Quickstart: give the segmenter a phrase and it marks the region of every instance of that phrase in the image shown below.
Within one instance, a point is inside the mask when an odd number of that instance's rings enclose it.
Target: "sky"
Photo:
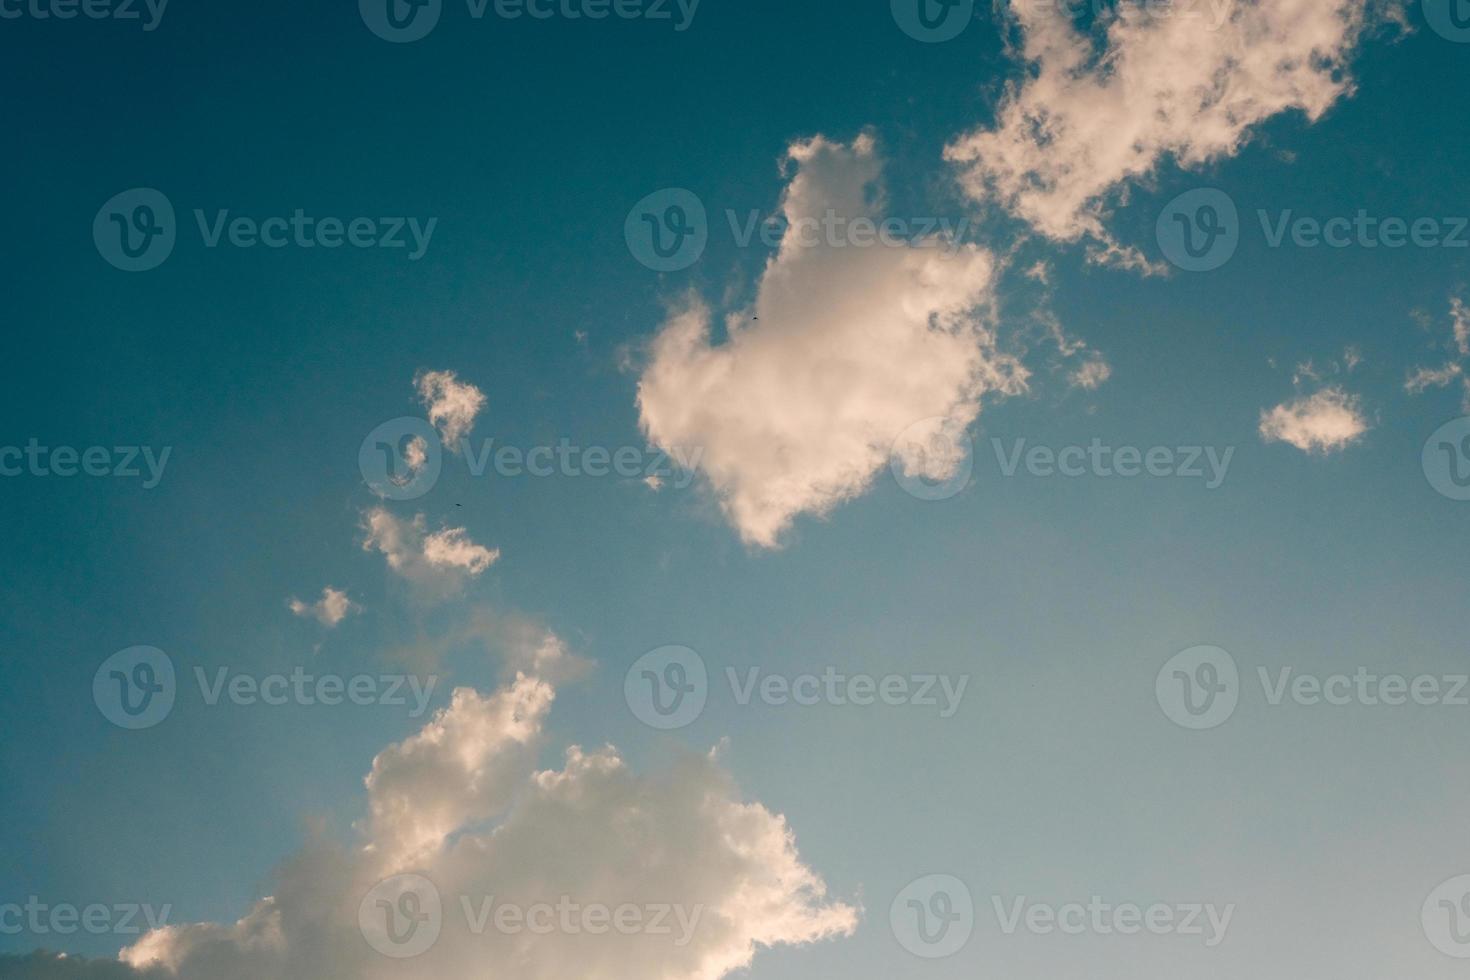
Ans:
[[[0,0],[7,384],[0,386],[0,814],[0,977],[129,980],[812,977],[1450,978],[1470,956],[1465,589],[1470,577],[1470,119],[1453,104],[1470,54],[1470,5],[1461,0],[1259,0],[778,3],[761,0],[430,0],[235,7],[178,0]]]

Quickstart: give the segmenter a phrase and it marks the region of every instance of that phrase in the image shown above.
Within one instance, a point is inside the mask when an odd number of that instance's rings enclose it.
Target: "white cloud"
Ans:
[[[1285,442],[1305,452],[1325,454],[1346,448],[1367,431],[1368,426],[1355,397],[1336,387],[1328,387],[1308,397],[1302,397],[1262,412],[1258,431],[1264,440]]]
[[[456,828],[490,818],[506,809],[519,782],[514,776],[528,770],[534,761],[533,747],[555,694],[550,684],[523,674],[514,683],[486,698],[468,687],[454,690],[451,706],[433,719],[421,732],[379,753],[366,780],[370,812],[368,831],[372,849],[391,868],[411,867],[432,854]]]
[[[1470,311],[1459,297],[1452,298],[1450,308],[1452,345],[1449,359],[1439,368],[1420,367],[1410,374],[1405,383],[1405,391],[1411,395],[1418,395],[1431,388],[1442,388],[1457,380],[1461,380],[1462,411],[1470,415],[1470,377],[1466,377],[1466,369],[1470,364]]]
[[[920,419],[947,415],[964,427],[976,418],[982,393],[1023,391],[1027,373],[1014,358],[998,353],[987,314],[992,298],[995,258],[975,245],[934,241],[931,248],[904,244],[841,247],[801,240],[800,224],[831,214],[847,219],[883,219],[882,164],[873,140],[865,134],[849,145],[816,138],[790,146],[786,165],[795,170],[781,203],[789,229],[760,280],[753,309],[727,313],[722,343],[712,341],[715,314],[702,298],[691,295],[673,309],[652,343],[651,358],[640,379],[638,402],[642,427],[660,449],[701,447],[700,469],[729,519],[746,543],[771,548],[799,514],[821,515],[865,490],[886,462],[895,436]],[[942,480],[944,461],[903,460],[912,472]]]
[[[462,438],[469,433],[479,412],[483,409],[486,399],[483,393],[472,384],[460,381],[454,371],[420,371],[413,380],[428,414],[429,420],[438,428],[443,442],[451,451],[457,452]]]
[[[348,615],[359,610],[359,606],[350,600],[346,592],[329,586],[324,587],[320,599],[313,603],[308,603],[294,597],[288,600],[287,605],[295,615],[305,618],[314,618],[324,626],[335,627]]]
[[[1463,375],[1461,365],[1454,363],[1448,363],[1437,369],[1420,368],[1413,372],[1406,381],[1405,388],[1409,394],[1420,394],[1430,388],[1441,388],[1446,386]]]
[[[655,776],[636,775],[613,748],[567,748],[562,768],[536,772],[535,761],[555,692],[548,680],[524,673],[490,696],[463,687],[421,731],[379,753],[367,778],[368,814],[353,848],[316,840],[276,874],[272,892],[236,923],[178,925],[150,932],[120,954],[121,964],[40,957],[47,974],[70,979],[159,976],[177,980],[463,980],[508,975],[527,980],[624,980],[633,976],[671,980],[715,980],[747,967],[759,949],[850,935],[857,925],[858,909],[827,897],[825,882],[801,861],[786,820],[758,803],[744,802],[714,753],[690,758]],[[361,931],[359,913],[380,880],[409,872],[431,881],[441,903],[438,939],[414,958],[389,958],[371,947]],[[666,925],[671,932],[565,929],[559,914],[550,931],[497,928],[494,913],[474,928],[491,896],[496,904],[524,907],[566,899],[581,906],[674,906]]]
[[[1080,365],[1071,375],[1071,381],[1074,386],[1086,390],[1096,390],[1111,377],[1112,370],[1109,364],[1101,357],[1095,356]]]
[[[1175,5],[1160,12],[1156,5],[1110,4],[1105,41],[1077,29],[1066,6],[1049,3],[1008,4],[1023,32],[1020,54],[1029,68],[1024,79],[1008,88],[997,111],[995,127],[963,134],[946,148],[946,158],[958,165],[961,186],[976,201],[997,203],[1049,238],[1069,242],[1088,236],[1105,244],[1094,254],[1097,260],[1149,268],[1139,253],[1114,244],[1102,225],[1107,207],[1128,182],[1148,178],[1166,157],[1189,169],[1235,154],[1250,137],[1252,127],[1281,112],[1298,109],[1314,122],[1354,86],[1347,69],[1360,38],[1382,9],[1394,13],[1397,0],[1382,7],[1373,0],[1236,0],[1222,4]]]
[[[1470,357],[1470,311],[1459,297],[1452,298],[1451,305],[1452,329],[1457,351],[1463,357]]]
[[[377,550],[385,556],[388,566],[403,578],[420,585],[452,588],[462,584],[467,578],[478,576],[499,558],[500,550],[487,548],[470,541],[465,528],[445,528],[429,533],[425,516],[419,513],[409,521],[400,520],[382,506],[364,512],[362,526],[365,533],[363,550]]]

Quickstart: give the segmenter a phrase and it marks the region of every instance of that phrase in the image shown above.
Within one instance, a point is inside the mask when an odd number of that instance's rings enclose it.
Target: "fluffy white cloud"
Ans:
[[[1112,242],[1102,224],[1111,195],[1129,181],[1149,177],[1167,156],[1188,169],[1237,152],[1256,125],[1278,113],[1297,109],[1314,122],[1353,86],[1348,66],[1366,27],[1399,9],[1397,0],[1226,0],[1220,4],[1107,4],[1105,38],[1079,31],[1066,4],[1010,3],[1023,35],[1020,53],[1028,68],[1025,78],[1009,87],[997,111],[995,125],[965,134],[946,147],[946,158],[958,165],[962,188],[977,201],[997,203],[1049,238],[1072,242],[1087,235],[1104,243],[1094,254],[1098,260],[1139,267],[1143,257]]]
[[[799,513],[821,514],[864,491],[887,460],[896,435],[920,420],[946,415],[963,427],[976,418],[982,393],[1022,391],[1027,373],[1015,359],[998,352],[987,314],[992,298],[995,257],[978,246],[941,241],[844,247],[802,232],[826,217],[883,219],[882,162],[872,139],[865,135],[847,145],[816,138],[790,146],[786,165],[795,169],[781,204],[788,231],[763,273],[752,309],[727,313],[722,343],[712,340],[715,314],[703,299],[692,294],[676,306],[654,339],[638,394],[641,423],[651,442],[666,450],[701,448],[700,468],[728,517],[746,543],[772,548]],[[913,454],[902,459],[909,472],[937,479],[947,478],[954,461]]]
[[[358,611],[360,607],[351,601],[346,592],[329,586],[323,589],[321,597],[313,604],[294,597],[288,600],[287,605],[295,615],[305,618],[313,618],[328,628],[338,625],[348,614]]]
[[[470,540],[465,528],[445,528],[429,533],[425,516],[419,513],[409,521],[400,520],[382,506],[364,512],[362,525],[365,535],[362,548],[381,552],[392,570],[407,580],[423,586],[451,589],[463,584],[465,579],[479,575],[499,558],[499,551],[481,546]]]
[[[744,802],[714,754],[690,758],[653,777],[633,773],[614,748],[567,748],[562,768],[536,772],[535,757],[555,691],[546,679],[523,673],[490,696],[463,688],[423,730],[378,754],[367,779],[368,815],[358,827],[363,839],[351,848],[316,840],[276,874],[272,894],[235,923],[170,926],[148,933],[111,963],[39,956],[26,961],[33,977],[193,980],[462,980],[510,975],[525,980],[627,980],[715,980],[748,966],[759,949],[852,934],[858,910],[827,897],[825,882],[800,860],[787,821],[758,803]],[[432,943],[411,959],[384,955],[379,920],[398,907],[420,916]],[[627,930],[558,910],[573,904],[579,909],[637,907],[647,928]],[[392,902],[396,875],[429,882],[438,901],[408,907]],[[554,906],[544,918],[500,918],[500,907],[530,908]],[[19,962],[0,959],[0,975]],[[540,644],[547,658],[560,644]]]
[[[437,715],[421,732],[379,753],[366,780],[369,797],[369,836],[384,862],[395,867],[410,867],[433,852],[457,828],[501,813],[510,802],[509,795],[518,785],[515,774],[528,770],[534,759],[532,750],[554,696],[552,685],[522,673],[514,683],[486,698],[468,687],[454,690],[450,708]]]
[[[437,428],[446,447],[455,452],[459,450],[460,441],[472,429],[475,419],[486,403],[485,395],[472,384],[460,381],[454,371],[420,371],[415,378],[415,385],[430,420]]]
[[[1281,404],[1261,414],[1259,432],[1263,440],[1285,442],[1305,452],[1325,454],[1345,448],[1359,438],[1369,428],[1356,398],[1338,387],[1328,387],[1312,395]]]

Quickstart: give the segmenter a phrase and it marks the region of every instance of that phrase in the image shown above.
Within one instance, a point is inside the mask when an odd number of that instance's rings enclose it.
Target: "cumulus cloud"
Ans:
[[[460,381],[454,371],[426,371],[418,372],[414,380],[420,398],[428,414],[430,422],[436,426],[446,447],[455,452],[459,449],[460,440],[470,432],[476,418],[485,405],[486,399],[483,393],[472,384]]]
[[[1093,254],[1098,261],[1151,269],[1141,254],[1113,243],[1103,225],[1107,207],[1129,182],[1149,178],[1167,157],[1188,169],[1237,153],[1255,126],[1278,113],[1296,109],[1313,122],[1354,87],[1348,68],[1365,29],[1398,9],[1399,0],[1237,0],[1222,5],[1108,5],[1092,34],[1079,29],[1066,6],[1048,3],[1010,4],[1022,33],[1019,55],[1027,65],[1026,76],[1008,88],[997,110],[995,125],[962,135],[945,148],[946,158],[956,164],[962,188],[977,202],[996,203],[1053,240],[1074,241],[1087,236],[1103,244]]]
[[[291,611],[299,617],[316,619],[320,623],[328,628],[335,627],[348,615],[359,610],[359,606],[350,600],[346,592],[329,586],[324,587],[320,598],[316,602],[308,603],[298,598],[292,597],[287,604]]]
[[[714,753],[684,760],[653,777],[634,773],[614,748],[568,747],[561,767],[539,771],[534,766],[556,690],[542,677],[523,673],[489,696],[463,687],[421,731],[379,753],[366,780],[368,812],[352,847],[316,839],[274,875],[273,890],[234,924],[177,924],[149,932],[112,962],[40,956],[0,959],[0,976],[40,976],[71,980],[454,980],[503,975],[532,980],[659,978],[663,980],[716,980],[749,966],[758,949],[849,935],[856,929],[858,909],[828,897],[825,883],[798,856],[793,833],[784,818],[758,803],[744,801]],[[557,911],[562,906],[642,910],[641,927],[629,931]],[[549,929],[496,914],[503,906],[524,910],[550,905]],[[421,926],[428,943],[411,958],[396,958],[397,944],[411,942]]]
[[[1285,442],[1305,452],[1325,454],[1343,449],[1357,440],[1368,428],[1357,399],[1339,387],[1328,387],[1312,395],[1296,399],[1262,412],[1258,430],[1263,440]]]
[[[1470,377],[1466,377],[1466,368],[1470,363],[1470,310],[1459,297],[1451,299],[1451,342],[1448,359],[1438,368],[1419,367],[1411,373],[1405,383],[1405,391],[1413,396],[1432,388],[1443,388],[1458,380],[1461,382],[1462,410],[1470,415]]]
[[[761,277],[752,310],[736,310],[724,316],[724,340],[714,339],[716,314],[702,297],[691,294],[675,305],[653,341],[637,394],[641,424],[651,442],[664,449],[700,447],[700,471],[745,543],[772,548],[799,514],[821,515],[864,491],[885,464],[896,435],[920,420],[944,415],[962,427],[975,420],[986,392],[1017,393],[1025,388],[1026,371],[1015,358],[998,352],[990,318],[996,262],[992,254],[974,245],[936,239],[915,243],[870,243],[866,248],[812,239],[801,230],[826,217],[883,220],[882,162],[873,140],[865,135],[846,145],[818,137],[791,145],[785,163],[792,175],[780,205],[788,229]],[[936,479],[948,478],[953,461],[913,454],[901,460],[909,472]]]
[[[450,588],[463,584],[465,580],[479,575],[499,558],[499,549],[489,549],[473,542],[464,528],[445,528],[429,533],[425,516],[419,513],[409,521],[400,520],[382,506],[364,512],[362,526],[365,533],[362,548],[381,552],[392,570],[402,577],[419,585]]]

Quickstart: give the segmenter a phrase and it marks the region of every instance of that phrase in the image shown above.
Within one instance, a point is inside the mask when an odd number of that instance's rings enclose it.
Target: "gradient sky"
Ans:
[[[1470,50],[1426,25],[1420,3],[1352,47],[1354,87],[1313,123],[1297,110],[1269,115],[1232,151],[1186,167],[1165,153],[1147,176],[1118,181],[1103,212],[1108,235],[1166,269],[1154,227],[1169,201],[1200,186],[1222,189],[1240,209],[1240,247],[1218,270],[1153,274],[1089,260],[1089,241],[1048,238],[1002,204],[967,198],[944,147],[991,125],[1018,64],[986,4],[957,39],[923,44],[901,31],[888,5],[704,0],[687,31],[651,21],[473,20],[453,1],[423,41],[389,45],[367,30],[354,4],[203,5],[173,0],[155,31],[115,20],[0,19],[6,277],[0,446],[171,446],[163,479],[0,477],[0,732],[0,902],[170,904],[170,922],[235,922],[314,832],[350,843],[375,754],[425,725],[401,706],[203,705],[189,678],[170,717],[144,732],[113,726],[92,701],[93,674],[115,652],[141,643],[165,650],[182,672],[439,673],[431,711],[447,707],[452,686],[494,690],[504,666],[453,634],[475,610],[549,629],[593,668],[558,687],[537,765],[560,768],[566,745],[617,745],[632,770],[661,773],[716,745],[741,797],[786,817],[802,862],[861,915],[851,935],[760,950],[748,973],[758,977],[1451,977],[1461,966],[1426,939],[1420,905],[1439,883],[1470,871],[1467,706],[1268,705],[1256,671],[1464,674],[1470,504],[1436,492],[1420,463],[1430,433],[1466,413],[1458,383],[1410,394],[1413,371],[1455,361],[1452,305],[1470,281],[1470,248],[1269,248],[1256,212],[1449,218],[1470,213],[1470,118],[1456,107]],[[363,438],[384,421],[426,413],[413,384],[419,371],[450,371],[485,395],[470,438],[511,445],[646,446],[637,395],[654,339],[692,289],[723,313],[755,302],[772,249],[732,242],[723,212],[773,214],[793,173],[787,148],[817,136],[845,146],[874,139],[891,214],[970,220],[965,240],[1007,258],[994,286],[997,336],[1031,371],[1026,392],[986,399],[973,424],[974,480],[944,501],[916,500],[883,467],[861,493],[820,515],[800,513],[775,548],[744,541],[707,477],[656,491],[631,478],[475,476],[451,453],[434,488],[414,502],[379,502],[357,465]],[[1003,934],[991,903],[1034,900],[1235,904],[1228,938],[1213,950],[1188,937]],[[190,211],[438,218],[423,258],[388,249],[204,248]],[[738,705],[722,677],[755,666],[772,673],[964,674],[969,686],[952,718],[920,706]],[[1112,446],[1235,447],[1221,487],[1194,479],[1002,476],[990,440],[1085,446],[1095,437]],[[363,543],[363,514],[380,505],[500,551],[450,599],[424,596]],[[691,725],[666,733],[643,725],[624,700],[624,673],[645,653],[671,643],[697,650],[714,677],[707,708]],[[1240,707],[1219,728],[1192,732],[1170,722],[1155,696],[1155,676],[1173,655],[1201,644],[1224,648],[1241,668]],[[126,274],[99,257],[91,226],[104,201],[135,186],[160,189],[179,213],[179,243],[158,269]],[[889,905],[911,881],[935,873],[961,878],[977,905],[973,938],[947,959],[915,959],[889,928]],[[711,213],[710,246],[690,268],[659,274],[631,256],[623,226],[636,201],[671,186],[694,192]],[[1340,444],[1301,447],[1262,436],[1262,415],[1328,390],[1343,395],[1360,425]],[[0,955],[49,949],[109,959],[136,936],[0,934]],[[1110,368],[1103,384],[1080,387],[1039,324],[1053,323]],[[333,628],[287,608],[331,585],[359,607]]]

